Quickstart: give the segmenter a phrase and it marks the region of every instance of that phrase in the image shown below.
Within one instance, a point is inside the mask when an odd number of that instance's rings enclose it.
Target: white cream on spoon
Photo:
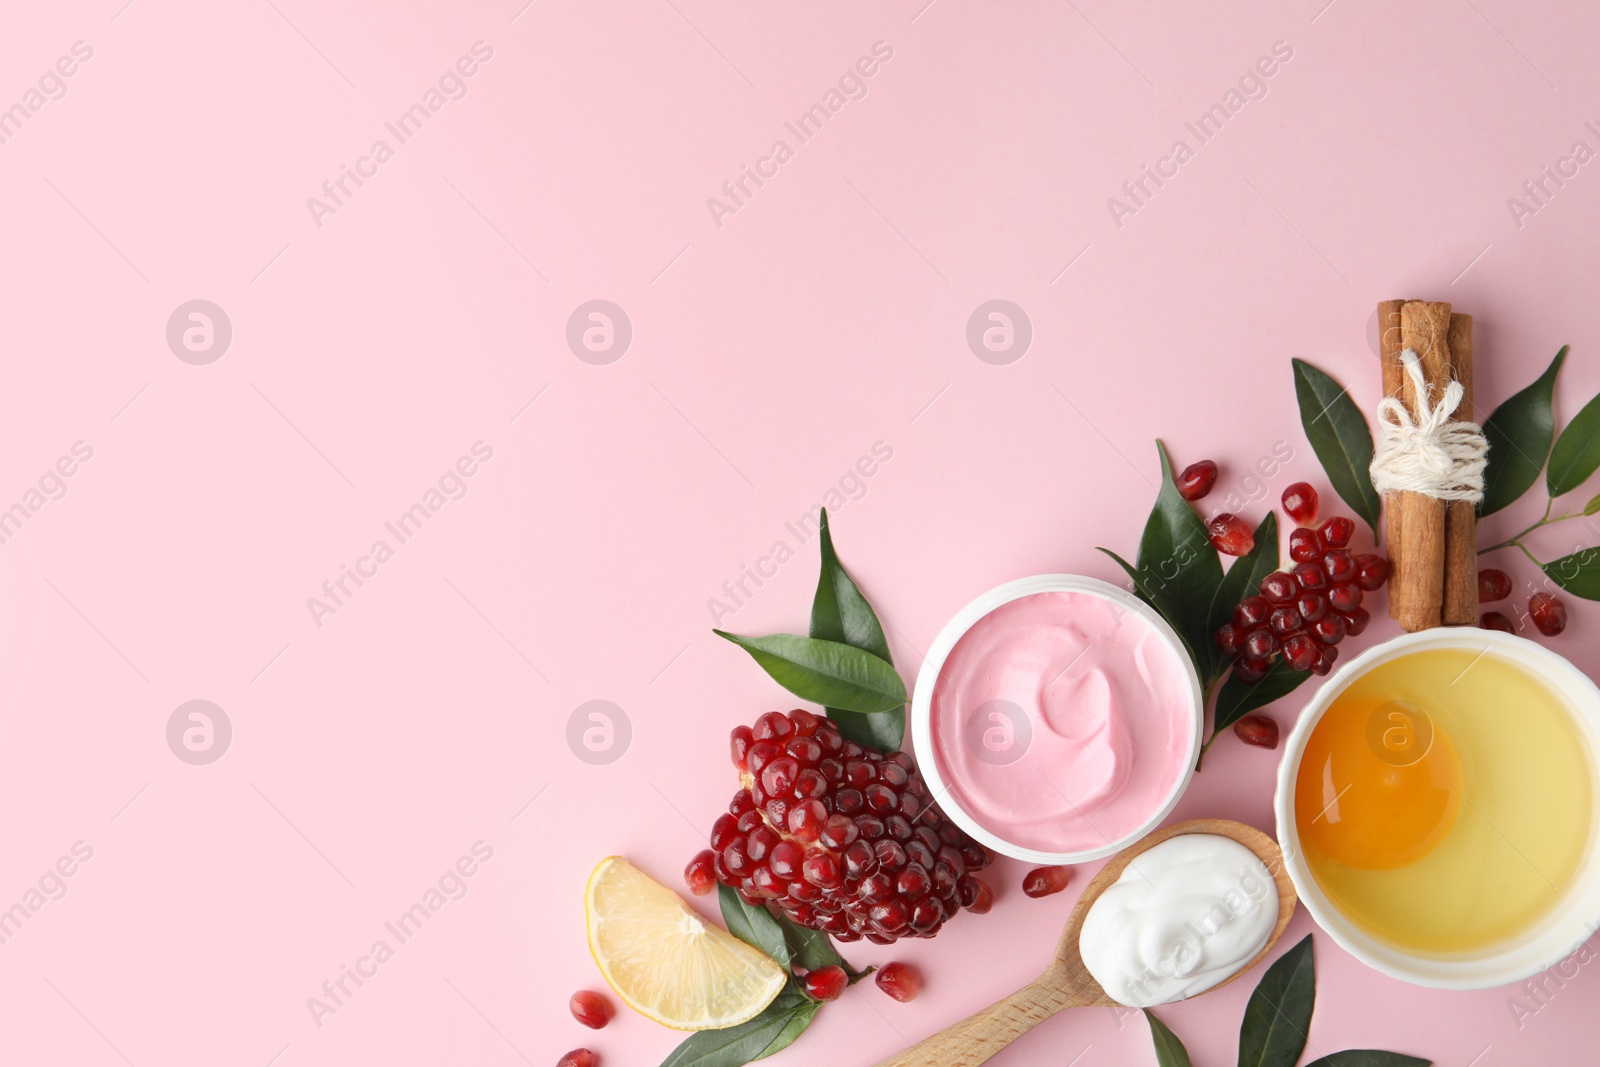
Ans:
[[[1149,1007],[1185,999],[1213,987],[1236,973],[1267,944],[1279,919],[1279,902],[1273,875],[1253,851],[1235,840],[1214,834],[1182,834],[1142,852],[1096,900],[1084,918],[1079,940],[1080,955],[1088,971],[1112,999],[1131,1007]]]

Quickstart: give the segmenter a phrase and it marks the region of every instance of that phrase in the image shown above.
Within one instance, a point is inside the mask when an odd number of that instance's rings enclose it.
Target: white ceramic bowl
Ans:
[[[1355,680],[1376,666],[1418,651],[1438,649],[1463,650],[1501,655],[1537,675],[1567,702],[1586,746],[1592,782],[1598,782],[1596,756],[1600,749],[1600,688],[1566,659],[1540,645],[1508,633],[1474,628],[1438,628],[1401,636],[1369,649],[1344,665],[1327,680],[1304,709],[1287,742],[1279,768],[1274,804],[1278,836],[1288,871],[1301,900],[1321,928],[1353,956],[1382,973],[1421,986],[1450,989],[1484,989],[1515,983],[1545,970],[1576,950],[1600,925],[1600,850],[1596,849],[1595,829],[1567,894],[1535,928],[1506,943],[1480,951],[1443,958],[1414,955],[1373,937],[1338,910],[1318,885],[1300,849],[1294,810],[1296,778],[1310,734],[1331,703]]]
[[[1001,855],[1040,864],[1055,865],[1085,862],[1108,857],[1150,832],[1171,812],[1190,781],[1198,754],[1203,726],[1202,692],[1193,664],[1180,639],[1161,616],[1133,594],[1096,578],[1064,574],[1045,574],[1018,579],[989,590],[963,607],[939,632],[919,672],[912,697],[911,722],[913,750],[920,771],[942,810],[973,838]],[[1056,853],[1040,851],[1006,841],[974,819],[951,793],[943,777],[932,746],[931,707],[933,691],[944,662],[955,645],[978,620],[1005,603],[1034,594],[1054,591],[1082,593],[1104,598],[1120,609],[1140,616],[1169,645],[1185,671],[1191,695],[1192,728],[1182,776],[1160,806],[1135,830],[1098,848],[1082,852]]]

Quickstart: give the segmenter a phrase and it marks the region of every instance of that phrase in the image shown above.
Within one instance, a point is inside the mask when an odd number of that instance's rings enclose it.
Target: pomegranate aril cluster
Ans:
[[[751,907],[772,904],[801,926],[823,931],[843,941],[867,940],[886,945],[904,937],[931,937],[960,908],[980,903],[981,885],[972,875],[990,863],[991,855],[942,814],[906,752],[880,755],[844,738],[832,721],[799,709],[787,713],[771,712],[731,732],[731,756],[744,784],[710,832],[711,869],[716,879],[736,891]],[[701,866],[693,860],[686,876],[694,888]]]
[[[1376,554],[1353,554],[1347,547],[1355,529],[1352,519],[1334,516],[1317,528],[1299,527],[1289,534],[1290,569],[1266,575],[1255,594],[1237,604],[1232,621],[1219,629],[1214,638],[1225,655],[1238,658],[1232,670],[1241,681],[1253,684],[1265,676],[1274,657],[1281,655],[1291,669],[1327,675],[1337,656],[1337,645],[1347,636],[1359,635],[1370,622],[1370,614],[1362,605],[1364,593],[1381,588],[1389,576],[1389,562]],[[1315,515],[1315,490],[1299,484],[1291,488],[1295,513]],[[1284,494],[1287,508],[1291,493]]]

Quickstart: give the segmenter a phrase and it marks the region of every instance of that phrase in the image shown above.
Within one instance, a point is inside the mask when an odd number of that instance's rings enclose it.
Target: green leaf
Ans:
[[[832,539],[825,507],[820,514],[820,573],[812,608],[809,632],[811,637],[846,644],[865,651],[892,665],[892,658],[884,632],[873,609],[839,562]],[[903,707],[880,712],[864,713],[828,706],[827,712],[847,739],[880,752],[893,752],[903,745],[905,720]]]
[[[1137,567],[1131,567],[1114,553],[1104,550],[1130,573],[1138,595],[1156,608],[1185,643],[1203,683],[1215,677],[1222,667],[1222,658],[1208,629],[1211,602],[1223,576],[1218,554],[1209,542],[1203,522],[1176,489],[1171,462],[1162,442],[1156,441],[1163,481],[1140,540]]]
[[[1234,608],[1242,600],[1256,592],[1262,579],[1280,567],[1277,520],[1274,512],[1269,511],[1253,533],[1255,542],[1251,552],[1235,560],[1227,570],[1218,586],[1211,603],[1208,626],[1210,635],[1231,620]]]
[[[1565,590],[1585,599],[1600,600],[1600,548],[1590,547],[1542,564],[1545,574]]]
[[[822,1004],[809,1000],[792,981],[761,1014],[746,1022],[732,1027],[695,1033],[681,1043],[662,1063],[661,1067],[736,1067],[773,1054],[792,1043],[814,1018]]]
[[[1304,432],[1336,492],[1359,515],[1368,522],[1376,539],[1382,500],[1371,482],[1370,467],[1374,454],[1373,439],[1364,415],[1345,389],[1325,373],[1304,360],[1294,359],[1293,364],[1296,394]]]
[[[748,905],[741,899],[736,891],[724,884],[718,883],[719,902],[725,925],[730,933],[774,959],[787,971],[791,966],[791,952],[785,929],[779,920],[765,908]]]
[[[745,649],[779,684],[801,699],[830,707],[859,712],[885,712],[901,707],[908,699],[902,679],[892,666],[872,654],[842,643],[780,633],[761,637],[741,637],[716,629],[712,632]]]
[[[842,958],[825,932],[802,927],[786,919],[780,919],[787,944],[792,966],[808,971],[835,965],[843,967],[848,971],[854,971]]]
[[[1556,378],[1569,349],[1563,345],[1540,378],[1501,404],[1482,426],[1489,446],[1484,499],[1477,510],[1480,516],[1489,515],[1511,504],[1533,485],[1550,454],[1554,431],[1553,394]]]
[[[811,1023],[823,1005],[819,1002],[808,1000],[804,1003],[797,1005],[790,1010],[788,1023],[756,1059],[765,1059],[790,1046]]]
[[[1249,999],[1240,1032],[1239,1067],[1294,1067],[1305,1047],[1315,999],[1315,969],[1311,934],[1284,954],[1268,968]]]
[[[754,907],[745,903],[734,889],[718,884],[719,901],[725,924],[730,933],[771,957],[786,969],[794,968],[810,971],[829,966],[840,966],[845,970],[852,984],[871,973],[873,969],[857,970],[841,956],[825,932],[802,927],[781,915],[776,915],[764,907]]]
[[[826,509],[822,509],[820,517],[820,546],[821,564],[818,585],[813,602],[810,626],[810,637],[852,645],[891,664],[892,659],[883,630],[872,608],[839,562],[832,540]]]
[[[890,753],[901,749],[904,745],[904,716],[903,707],[884,712],[864,713],[849,711],[834,706],[826,709],[829,718],[837,725],[842,736],[866,748],[883,753]]]
[[[1600,394],[1589,401],[1561,432],[1550,455],[1546,477],[1549,494],[1553,499],[1577,488],[1600,468]]]
[[[1185,1047],[1171,1030],[1149,1011],[1145,1010],[1144,1014],[1149,1024],[1156,1053],[1158,1067],[1191,1067],[1191,1062]]]
[[[1582,513],[1585,516],[1591,516],[1600,511],[1600,494],[1598,494],[1588,502],[1585,506]]]
[[[1157,608],[1147,590],[1142,583],[1143,579],[1139,571],[1134,565],[1129,563],[1114,551],[1103,548],[1097,549],[1116,561],[1129,576],[1133,583],[1133,592],[1142,601],[1153,608]]]
[[[1433,1061],[1392,1052],[1375,1050],[1346,1050],[1320,1058],[1307,1065],[1307,1067],[1429,1067]]]
[[[1255,684],[1247,684],[1231,673],[1219,689],[1214,708],[1213,733],[1219,733],[1250,712],[1266,706],[1287,695],[1312,676],[1311,671],[1292,671],[1280,656],[1272,662],[1265,676]]]

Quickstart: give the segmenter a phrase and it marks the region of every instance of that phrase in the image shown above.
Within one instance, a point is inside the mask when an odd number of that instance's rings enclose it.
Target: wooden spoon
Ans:
[[[1079,952],[1079,935],[1087,912],[1105,889],[1118,879],[1131,861],[1146,850],[1174,837],[1187,834],[1213,834],[1229,838],[1246,846],[1260,858],[1274,878],[1279,900],[1278,920],[1265,947],[1234,974],[1213,988],[1230,983],[1266,956],[1285,931],[1298,900],[1287,873],[1278,844],[1263,832],[1233,820],[1201,819],[1175,824],[1150,834],[1111,858],[1085,889],[1069,917],[1052,962],[1042,976],[1026,987],[881,1063],[877,1067],[976,1067],[1044,1020],[1065,1009],[1080,1006],[1119,1006],[1089,973]]]

